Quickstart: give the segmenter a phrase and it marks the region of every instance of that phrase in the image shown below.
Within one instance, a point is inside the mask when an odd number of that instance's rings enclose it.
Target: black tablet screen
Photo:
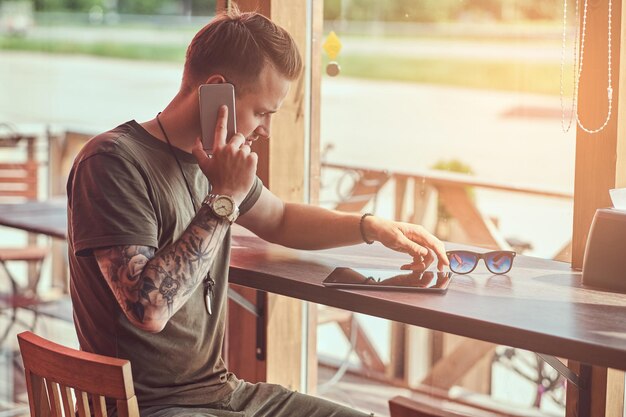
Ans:
[[[353,288],[390,289],[424,291],[445,291],[449,284],[451,277],[451,272],[438,272],[430,271],[420,272],[404,271],[397,269],[378,269],[352,268],[338,267],[322,282],[326,286],[332,287]]]

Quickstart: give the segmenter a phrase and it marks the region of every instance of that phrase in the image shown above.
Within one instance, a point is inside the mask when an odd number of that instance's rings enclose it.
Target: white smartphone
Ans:
[[[236,120],[234,86],[229,83],[220,83],[218,84],[204,84],[199,87],[199,107],[201,126],[203,147],[207,153],[212,153],[215,131],[215,127],[217,123],[218,113],[219,107],[225,104],[228,108],[227,133],[227,141],[236,133]]]

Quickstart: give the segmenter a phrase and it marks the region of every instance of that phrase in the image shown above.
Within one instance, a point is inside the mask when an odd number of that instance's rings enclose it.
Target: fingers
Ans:
[[[221,105],[218,111],[218,115],[214,135],[214,142],[213,149],[214,151],[223,147],[226,145],[227,135],[228,108],[226,105],[225,105]]]
[[[431,265],[435,258],[433,252],[429,250],[427,255],[424,258],[423,256],[423,261],[426,265],[427,267]]]
[[[239,154],[245,159],[252,155],[256,156],[256,154],[252,152],[251,147],[247,142],[245,138],[241,133],[237,133],[230,139],[228,143],[224,149],[228,149],[233,156]]]
[[[237,151],[244,145],[246,140],[244,136],[241,133],[237,133],[229,140],[227,146],[231,148],[233,151]]]
[[[420,262],[414,262],[407,264],[402,265],[400,269],[403,270],[409,270],[413,271],[422,272],[426,270],[427,269],[427,265],[423,262],[419,261]]]
[[[449,261],[447,257],[444,244],[441,241],[421,227],[413,225],[412,226],[408,233],[409,238],[417,240],[424,246],[432,250],[438,259],[438,270],[442,271],[445,266],[449,265]],[[434,256],[431,261],[434,260]]]
[[[238,203],[241,203],[253,184],[258,162],[258,155],[252,151],[246,139],[241,133],[237,133],[220,145],[214,147],[212,155],[208,156],[200,149],[195,144],[192,151],[196,157],[201,169],[212,185],[216,193],[229,195],[235,199]]]
[[[250,152],[246,160],[247,160],[250,168],[253,172],[256,172],[256,170],[258,162],[258,154],[254,152]]]
[[[415,242],[404,235],[401,235],[399,244],[405,249],[405,251],[409,254],[414,258],[425,258],[428,254],[428,249]]]
[[[246,157],[251,154],[251,147],[246,143],[245,143],[240,146],[239,151],[240,152]]]
[[[387,230],[383,230],[378,234],[385,237],[380,242],[390,248],[398,251],[407,253],[413,257],[413,262],[403,265],[401,269],[412,270],[425,270],[437,259],[437,269],[442,272],[445,266],[449,265],[449,261],[446,254],[444,244],[438,239],[421,226],[407,223],[395,222],[380,222],[379,227]]]
[[[434,256],[433,252],[429,250],[427,256],[422,256],[414,257],[413,262],[404,265],[400,268],[403,270],[424,271],[431,265],[434,260]]]
[[[200,137],[197,137],[193,147],[192,148],[192,153],[198,162],[200,166],[204,166],[210,159],[203,147],[202,141]]]
[[[446,256],[445,258],[439,257],[438,256],[438,260],[437,267],[438,271],[443,271],[445,266],[449,266],[449,261]]]

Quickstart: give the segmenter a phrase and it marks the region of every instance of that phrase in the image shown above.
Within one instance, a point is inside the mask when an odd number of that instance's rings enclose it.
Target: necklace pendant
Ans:
[[[210,316],[212,313],[212,293],[211,289],[207,286],[205,289],[204,293],[205,297],[204,296],[205,305],[207,312]]]
[[[214,281],[208,277],[203,281],[204,291],[204,295],[205,307],[208,314],[211,315],[212,313],[212,306],[213,290]]]

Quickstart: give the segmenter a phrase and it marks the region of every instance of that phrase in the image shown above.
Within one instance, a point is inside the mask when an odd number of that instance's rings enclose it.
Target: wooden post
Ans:
[[[313,0],[311,14],[311,45],[310,68],[311,68],[310,97],[309,115],[310,119],[310,189],[309,196],[311,204],[319,204],[321,161],[320,148],[321,150],[321,82],[322,74],[321,70],[322,62],[323,26],[323,8],[324,2],[320,0]]]
[[[625,385],[624,372],[616,370],[593,366],[591,370],[589,381],[587,381],[587,389],[590,393],[591,401],[589,405],[590,416],[596,417],[622,417],[624,412],[624,391]],[[566,397],[566,416],[578,416],[582,412],[579,405],[580,391],[574,384],[568,383]],[[577,374],[580,374],[580,363],[573,361],[568,361],[568,367]]]
[[[84,145],[93,135],[87,132],[71,131],[66,131],[61,133],[47,133],[48,153],[48,166],[49,178],[47,195],[52,197],[66,196],[65,186],[75,157]],[[67,259],[67,241],[56,239],[51,239],[51,266],[52,286],[58,288],[64,292],[69,292],[69,267]]]
[[[305,158],[309,156],[305,147],[306,130],[309,128],[305,122],[305,75],[293,82],[279,113],[274,116],[271,141],[257,141],[252,149],[259,154],[258,175],[270,190],[285,201],[292,202],[304,202],[309,199],[304,194],[305,176],[309,176],[311,172],[305,172]],[[264,371],[259,369],[256,365],[251,368],[256,370],[253,380],[265,379],[270,382],[279,383],[291,389],[301,390],[303,315],[303,305],[300,301],[272,294],[265,294],[267,337],[265,356]],[[311,65],[310,57],[305,56],[307,37],[307,3],[284,0],[244,0],[232,1],[220,0],[217,5],[218,9],[235,2],[241,11],[256,11],[265,15],[284,28],[293,36],[307,67]],[[248,351],[245,357],[237,360],[243,367],[230,367],[234,372],[244,378],[248,378],[245,371],[249,366],[240,361],[249,362],[249,346],[255,343],[254,332],[243,335],[236,335],[238,329],[229,330],[229,357],[231,363],[235,363],[234,357]],[[237,309],[233,308],[229,312],[230,323],[236,322],[238,328],[246,321],[255,319]],[[319,139],[312,141],[317,147],[309,151],[312,153],[319,152]],[[315,154],[312,160],[319,161],[319,156]],[[233,337],[238,337],[238,342],[233,344]]]
[[[626,11],[621,0],[612,0],[612,79],[613,99],[611,119],[603,131],[595,134],[589,134],[578,127],[576,151],[573,236],[572,243],[572,268],[582,268],[589,227],[597,208],[611,206],[608,189],[626,186],[626,116],[619,111],[626,105],[626,75],[620,70],[622,63],[626,63],[626,48],[620,48],[626,40]],[[580,83],[578,106],[580,118],[587,128],[594,129],[602,125],[606,117],[608,102],[607,86],[608,80],[607,58],[608,50],[608,0],[589,1],[587,17],[587,31],[584,49],[584,68]],[[622,416],[624,407],[624,372],[593,367],[590,389],[592,394],[590,407],[592,416]],[[568,388],[566,414],[575,416],[579,393],[569,384]],[[574,372],[579,369],[578,363],[571,361],[567,364]]]
[[[309,146],[309,204],[319,204],[321,169],[321,158],[320,154],[321,142],[321,80],[322,74],[320,69],[322,65],[323,21],[323,10],[324,2],[320,0],[312,0],[311,25],[310,77],[309,121],[310,125]],[[307,351],[308,363],[308,377],[306,391],[310,394],[315,395],[318,378],[317,341],[317,332],[318,306],[311,303],[308,309],[309,313],[308,322],[308,347]]]
[[[408,178],[403,176],[395,176],[395,202],[394,206],[395,210],[394,220],[401,221],[405,221],[405,212],[406,214],[405,205],[405,200],[408,187]]]
[[[28,176],[32,176],[35,183],[35,185],[32,189],[32,194],[26,198],[37,200],[39,196],[39,169],[38,162],[35,151],[36,141],[37,139],[34,135],[25,137],[27,143],[25,164],[32,163],[35,168],[34,170],[28,170]],[[31,262],[28,262],[27,283],[27,288],[36,290],[35,286],[40,275],[39,269],[43,265],[37,265]],[[27,239],[28,245],[37,245],[37,234],[31,233],[27,233]]]
[[[572,267],[578,269],[582,268],[585,247],[591,222],[597,208],[611,206],[608,189],[626,186],[626,115],[619,113],[626,100],[626,94],[622,86],[625,80],[625,75],[620,73],[620,61],[624,61],[626,53],[621,47],[621,39],[626,37],[625,30],[622,26],[623,13],[621,0],[612,0],[613,9],[612,32],[612,77],[613,99],[611,119],[604,130],[595,134],[590,134],[578,128],[577,133],[575,175],[574,212],[572,252]],[[581,121],[587,128],[594,129],[602,125],[606,119],[608,102],[607,86],[608,80],[608,37],[608,0],[589,1],[588,9],[587,30],[584,51],[584,64],[579,89],[578,110]]]

